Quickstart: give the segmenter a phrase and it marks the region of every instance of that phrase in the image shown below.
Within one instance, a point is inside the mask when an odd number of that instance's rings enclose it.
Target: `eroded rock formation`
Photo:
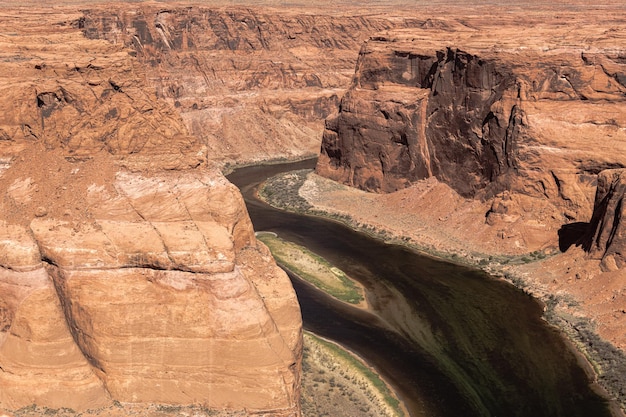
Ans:
[[[624,218],[624,198],[626,191],[626,170],[622,169],[604,170],[598,175],[597,186],[593,216],[589,226],[590,231],[583,244],[584,248],[589,251],[591,258],[600,259],[603,269],[611,271],[623,268],[626,264],[626,226]]]
[[[209,149],[208,158],[219,164],[301,156],[314,156],[318,151],[324,118],[336,108],[339,95],[349,84],[360,45],[370,35],[382,30],[422,23],[416,19],[378,17],[370,15],[344,16],[284,9],[184,7],[165,8],[159,5],[142,4],[120,10],[94,8],[87,11],[76,23],[89,39],[104,39],[131,48],[143,66],[148,84],[154,87],[159,97],[164,98],[177,108],[190,132],[205,142]]]
[[[65,407],[77,410],[100,407],[115,401],[134,403],[201,404],[209,408],[269,412],[277,416],[298,416],[301,349],[301,319],[297,300],[288,278],[276,265],[266,248],[256,241],[241,195],[218,171],[207,166],[206,147],[187,128],[175,109],[155,95],[139,62],[125,46],[102,40],[88,40],[76,25],[83,15],[55,10],[26,13],[22,10],[1,15],[3,29],[15,35],[1,37],[0,147],[2,154],[0,217],[0,408],[15,409],[33,404],[56,408]]]
[[[513,28],[503,21],[501,26],[470,20],[452,30],[432,28],[391,31],[371,38],[362,48],[352,86],[342,99],[338,114],[327,119],[317,173],[369,191],[390,192],[406,187],[419,180],[433,176],[467,198],[496,199],[487,219],[492,221],[520,210],[516,195],[549,201],[553,207],[546,216],[562,221],[588,219],[591,215],[596,174],[603,169],[625,166],[626,127],[626,76],[625,51],[616,47],[619,37],[606,37],[604,28],[586,27],[585,32],[572,30],[565,34],[559,25],[536,28],[529,22],[530,29]]]
[[[75,117],[76,112],[93,112],[90,129],[108,119],[121,120],[130,132],[141,132],[144,137],[154,129],[140,119],[143,112],[159,111],[164,121],[176,113],[193,139],[208,148],[204,158],[217,164],[236,163],[317,154],[324,118],[337,107],[339,93],[349,84],[360,45],[372,33],[396,27],[422,26],[430,20],[395,16],[377,16],[367,13],[349,15],[286,9],[189,6],[179,5],[165,8],[160,5],[145,3],[113,8],[93,5],[79,12],[74,8],[63,25],[81,32],[90,45],[112,46],[105,62],[98,53],[68,57],[63,75],[77,83],[86,82],[104,103],[98,107],[76,107],[73,95],[52,85],[38,85],[37,100],[42,112],[55,117],[47,117],[46,124],[32,120],[21,128],[23,136],[37,137],[42,129]],[[148,89],[142,92],[144,103],[132,101],[139,112],[127,120],[128,115],[115,113],[112,103],[126,99],[125,78],[141,78]],[[99,78],[104,64],[121,65],[130,58],[133,65],[110,80]],[[75,129],[62,131],[57,138],[75,147],[84,139],[78,125],[69,124]],[[86,153],[98,148],[101,141],[115,151],[117,144],[107,131],[98,132],[98,142],[90,149],[82,143]],[[23,75],[37,78],[50,70],[43,60],[28,69]],[[156,97],[171,106],[155,108],[145,102]],[[145,145],[140,139],[131,141],[134,152]],[[18,133],[0,131],[0,138],[12,138]],[[27,16],[43,16],[38,12],[21,10]],[[12,46],[11,52],[14,59],[19,56],[19,48]],[[22,33],[25,27],[17,26],[14,33]]]

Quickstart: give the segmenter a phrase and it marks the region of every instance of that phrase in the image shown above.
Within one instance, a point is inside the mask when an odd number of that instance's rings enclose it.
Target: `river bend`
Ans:
[[[313,167],[314,160],[280,165],[247,167],[237,170],[227,177],[242,190],[255,230],[272,231],[319,254],[364,285],[373,313],[360,310],[337,301],[293,277],[292,281],[300,302],[305,328],[342,344],[358,353],[381,373],[394,387],[407,406],[412,417],[502,416],[507,417],[610,416],[606,402],[591,390],[588,377],[559,333],[542,319],[542,306],[531,297],[509,284],[481,272],[424,256],[401,246],[389,245],[326,219],[289,213],[271,207],[255,198],[255,190],[264,179],[281,172]]]

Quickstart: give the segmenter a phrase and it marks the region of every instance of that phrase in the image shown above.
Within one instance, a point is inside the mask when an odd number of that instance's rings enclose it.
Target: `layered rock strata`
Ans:
[[[361,49],[353,84],[341,101],[338,114],[327,119],[317,173],[368,191],[393,192],[425,178],[435,177],[465,198],[496,199],[486,219],[495,223],[509,216],[520,216],[518,195],[549,201],[552,208],[539,221],[551,217],[558,222],[588,219],[591,215],[596,174],[604,169],[625,166],[626,127],[626,65],[623,58],[626,52],[618,47],[621,32],[607,37],[605,27],[585,27],[585,32],[572,29],[566,34],[559,25],[545,24],[541,31],[529,22],[530,29],[513,28],[508,21],[497,27],[482,21],[479,26],[470,20],[467,27],[449,31],[436,28],[391,31],[372,38]]]
[[[208,158],[218,164],[246,162],[289,157],[314,156],[319,150],[319,141],[323,128],[323,121],[338,105],[338,96],[349,84],[360,45],[370,34],[396,27],[419,26],[426,20],[403,17],[376,16],[362,11],[352,15],[323,13],[318,10],[254,8],[176,7],[142,4],[118,10],[91,7],[76,23],[88,38],[106,40],[129,47],[141,62],[148,83],[158,94],[178,109],[189,131],[208,145]]]
[[[624,219],[624,198],[626,191],[626,170],[622,169],[604,170],[598,176],[593,217],[589,226],[589,234],[584,241],[583,245],[593,259],[600,259],[603,269],[611,271],[617,270],[626,266],[626,227]]]
[[[206,166],[206,147],[189,132],[174,108],[156,96],[145,82],[146,74],[130,50],[105,40],[88,40],[75,24],[83,14],[51,10],[2,12],[2,29],[13,35],[1,37],[0,139],[3,161],[0,186],[0,408],[15,409],[31,405],[79,410],[101,407],[115,401],[127,403],[201,404],[205,407],[286,416],[299,415],[301,344],[301,320],[297,298],[286,275],[277,267],[267,249],[256,241],[240,192],[217,171]]]
[[[623,221],[624,168],[626,164],[626,57],[623,5],[600,9],[571,7],[572,14],[561,9],[551,18],[531,7],[504,14],[467,14],[461,18],[442,18],[447,22],[463,23],[452,31],[441,30],[436,20],[427,28],[385,32],[371,38],[361,50],[353,83],[341,100],[337,113],[327,119],[317,172],[323,176],[376,194],[334,185],[326,179],[312,175],[299,192],[316,208],[352,217],[357,224],[366,224],[417,244],[434,253],[459,256],[513,278],[528,291],[548,301],[567,330],[599,365],[602,382],[617,396],[624,385],[618,371],[626,342],[626,326]]]

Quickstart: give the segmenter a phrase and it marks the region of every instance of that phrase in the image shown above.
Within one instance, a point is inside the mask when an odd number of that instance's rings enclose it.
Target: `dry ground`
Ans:
[[[320,417],[324,416],[333,417],[339,416],[346,417],[394,417],[407,414],[400,404],[395,409],[386,402],[384,393],[351,362],[344,357],[339,357],[330,347],[339,347],[311,334],[305,333],[302,391],[302,401],[303,417]],[[352,360],[361,362],[365,366],[359,359],[353,356]]]

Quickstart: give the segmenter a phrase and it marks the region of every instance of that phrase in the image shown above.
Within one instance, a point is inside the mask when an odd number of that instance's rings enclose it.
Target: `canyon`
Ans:
[[[392,224],[395,234],[404,229],[421,244],[453,253],[473,254],[485,264],[497,255],[541,256],[569,251],[543,264],[545,271],[522,272],[522,276],[535,275],[543,293],[565,291],[590,307],[602,335],[623,348],[626,319],[622,314],[624,299],[622,200],[624,193],[622,177],[626,138],[626,79],[625,50],[619,46],[625,36],[623,14],[601,26],[590,23],[569,26],[563,33],[563,23],[577,21],[578,15],[561,15],[552,20],[534,20],[531,13],[524,28],[518,27],[514,17],[503,17],[495,24],[478,18],[454,19],[427,28],[391,30],[372,37],[361,49],[352,85],[341,100],[338,112],[327,119],[316,174],[359,189],[382,194],[361,197],[369,215],[357,214],[363,223]],[[322,196],[318,201],[324,208],[348,213],[357,196],[340,197],[319,180],[313,181],[303,194]],[[569,271],[588,282],[568,286],[559,275],[569,282]],[[567,264],[568,272],[558,267],[559,273],[545,272],[558,263]],[[395,215],[383,214],[397,207],[404,208]]]
[[[624,50],[619,49],[620,34],[606,38],[604,28],[583,27],[579,33],[573,28],[565,38],[559,27],[545,23],[539,43],[533,38],[538,32],[533,26],[515,31],[503,21],[497,27],[484,24],[479,32],[474,23],[465,21],[463,25],[387,32],[369,40],[361,51],[353,84],[341,101],[339,113],[326,121],[321,157],[316,170],[318,174],[368,191],[391,193],[431,177],[448,186],[460,197],[494,202],[485,214],[487,223],[493,226],[516,222],[522,215],[522,206],[533,207],[528,220],[559,226],[568,222],[588,220],[592,214],[596,175],[604,169],[623,168],[625,114],[623,108],[626,89]],[[580,47],[569,46],[584,38],[586,43]]]
[[[313,13],[309,11],[293,12],[278,9],[183,7],[171,9],[154,5],[125,10],[88,9],[77,24],[88,39],[101,39],[130,48],[146,72],[146,82],[155,89],[156,95],[177,109],[189,131],[207,146],[207,160],[218,165],[250,163],[275,159],[290,159],[317,154],[323,125],[319,122],[336,108],[341,94],[352,78],[355,58],[362,43],[369,34],[399,26],[404,27],[412,22],[370,15],[354,16]]]
[[[624,352],[626,323],[624,312],[626,276],[624,272],[623,213],[626,126],[624,49],[619,46],[625,36],[623,13],[602,25],[594,25],[591,17],[583,23],[577,15],[560,15],[552,20],[534,20],[531,13],[523,27],[503,16],[494,24],[476,16],[447,20],[431,27],[385,31],[369,39],[361,50],[351,86],[341,100],[338,112],[327,119],[316,175],[309,175],[299,193],[313,209],[349,219],[350,225],[374,227],[385,236],[404,239],[429,252],[476,265],[508,278],[545,301],[561,315],[561,325],[604,371],[603,380],[613,380],[612,369],[618,367],[606,349],[604,359],[596,341],[588,339],[595,332]],[[612,395],[622,398],[623,382],[617,382]],[[368,193],[339,187],[327,178]],[[562,31],[567,20],[581,22]]]
[[[34,404],[52,408],[96,409],[119,404],[195,404],[240,415],[298,416],[302,352],[302,325],[298,303],[290,281],[256,237],[239,191],[221,175],[230,166],[316,156],[321,151],[316,173],[301,194],[325,209],[350,212],[369,224],[396,227],[397,234],[428,233],[427,243],[461,255],[518,256],[530,253],[555,254],[545,261],[510,267],[547,293],[566,292],[581,303],[574,311],[596,321],[598,334],[622,350],[626,342],[623,206],[626,129],[626,49],[626,22],[623,5],[573,5],[562,9],[532,3],[498,8],[491,5],[451,8],[446,4],[381,6],[353,4],[235,5],[149,2],[104,4],[66,0],[64,4],[0,2],[0,90],[0,333],[0,408],[14,410]],[[341,188],[327,178],[364,190]]]

